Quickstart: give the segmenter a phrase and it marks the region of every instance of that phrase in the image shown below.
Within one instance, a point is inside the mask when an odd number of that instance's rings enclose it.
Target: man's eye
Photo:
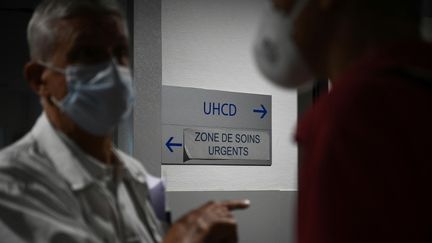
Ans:
[[[127,58],[129,55],[129,50],[126,48],[117,48],[113,51],[114,53],[113,54],[118,58]]]
[[[105,51],[101,50],[97,48],[81,48],[69,56],[71,62],[80,63],[95,63],[107,60],[109,56],[109,54]]]
[[[121,46],[123,47],[114,48],[113,51],[112,55],[119,63],[119,64],[123,65],[127,65],[129,61],[129,51],[127,47],[125,47]]]
[[[98,51],[96,50],[88,49],[84,49],[86,50],[82,50],[80,54],[81,54],[80,56],[84,58],[89,58],[94,57],[98,55]]]

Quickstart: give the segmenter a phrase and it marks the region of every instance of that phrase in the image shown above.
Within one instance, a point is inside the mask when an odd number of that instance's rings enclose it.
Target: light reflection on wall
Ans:
[[[267,0],[223,0],[219,1],[209,0],[162,0],[162,75],[163,85],[167,85],[272,95],[273,109],[273,165],[269,167],[206,166],[163,166],[162,173],[168,183],[168,190],[175,191],[238,190],[297,190],[297,150],[295,145],[292,141],[292,135],[297,117],[297,97],[295,92],[289,92],[276,87],[264,80],[255,66],[252,54],[252,46],[260,19]]]

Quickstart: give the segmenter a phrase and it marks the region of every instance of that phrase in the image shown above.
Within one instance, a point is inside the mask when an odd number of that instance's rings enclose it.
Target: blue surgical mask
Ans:
[[[301,88],[309,86],[313,78],[308,66],[305,62],[292,36],[293,28],[293,24],[307,4],[308,0],[298,0],[289,15],[273,6],[268,8],[262,20],[254,47],[255,60],[259,69],[264,76],[276,84],[289,88]]]
[[[44,63],[40,64],[46,67],[57,72],[64,74],[67,82],[68,92],[67,96],[63,99],[59,101],[51,97],[52,102],[63,112],[69,116],[78,126],[87,132],[94,135],[99,136],[109,135],[120,122],[127,118],[131,112],[134,100],[134,94],[132,86],[132,77],[129,68],[123,67],[117,64],[116,60],[112,60],[108,62],[94,65],[71,65],[63,70]]]

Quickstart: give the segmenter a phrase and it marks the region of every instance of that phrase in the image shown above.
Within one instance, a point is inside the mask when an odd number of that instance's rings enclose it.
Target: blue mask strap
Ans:
[[[42,66],[47,68],[58,73],[65,75],[65,70],[54,66],[52,64],[41,61],[37,61],[38,64],[42,65]]]

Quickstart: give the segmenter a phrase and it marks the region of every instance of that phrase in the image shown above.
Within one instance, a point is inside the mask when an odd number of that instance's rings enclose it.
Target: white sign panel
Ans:
[[[225,129],[184,129],[184,148],[187,159],[223,160],[270,160],[270,137],[269,132],[263,131]]]
[[[271,135],[272,113],[271,96],[190,88],[163,86],[162,97],[162,164],[180,164],[189,165],[198,164],[221,165],[271,165]]]

